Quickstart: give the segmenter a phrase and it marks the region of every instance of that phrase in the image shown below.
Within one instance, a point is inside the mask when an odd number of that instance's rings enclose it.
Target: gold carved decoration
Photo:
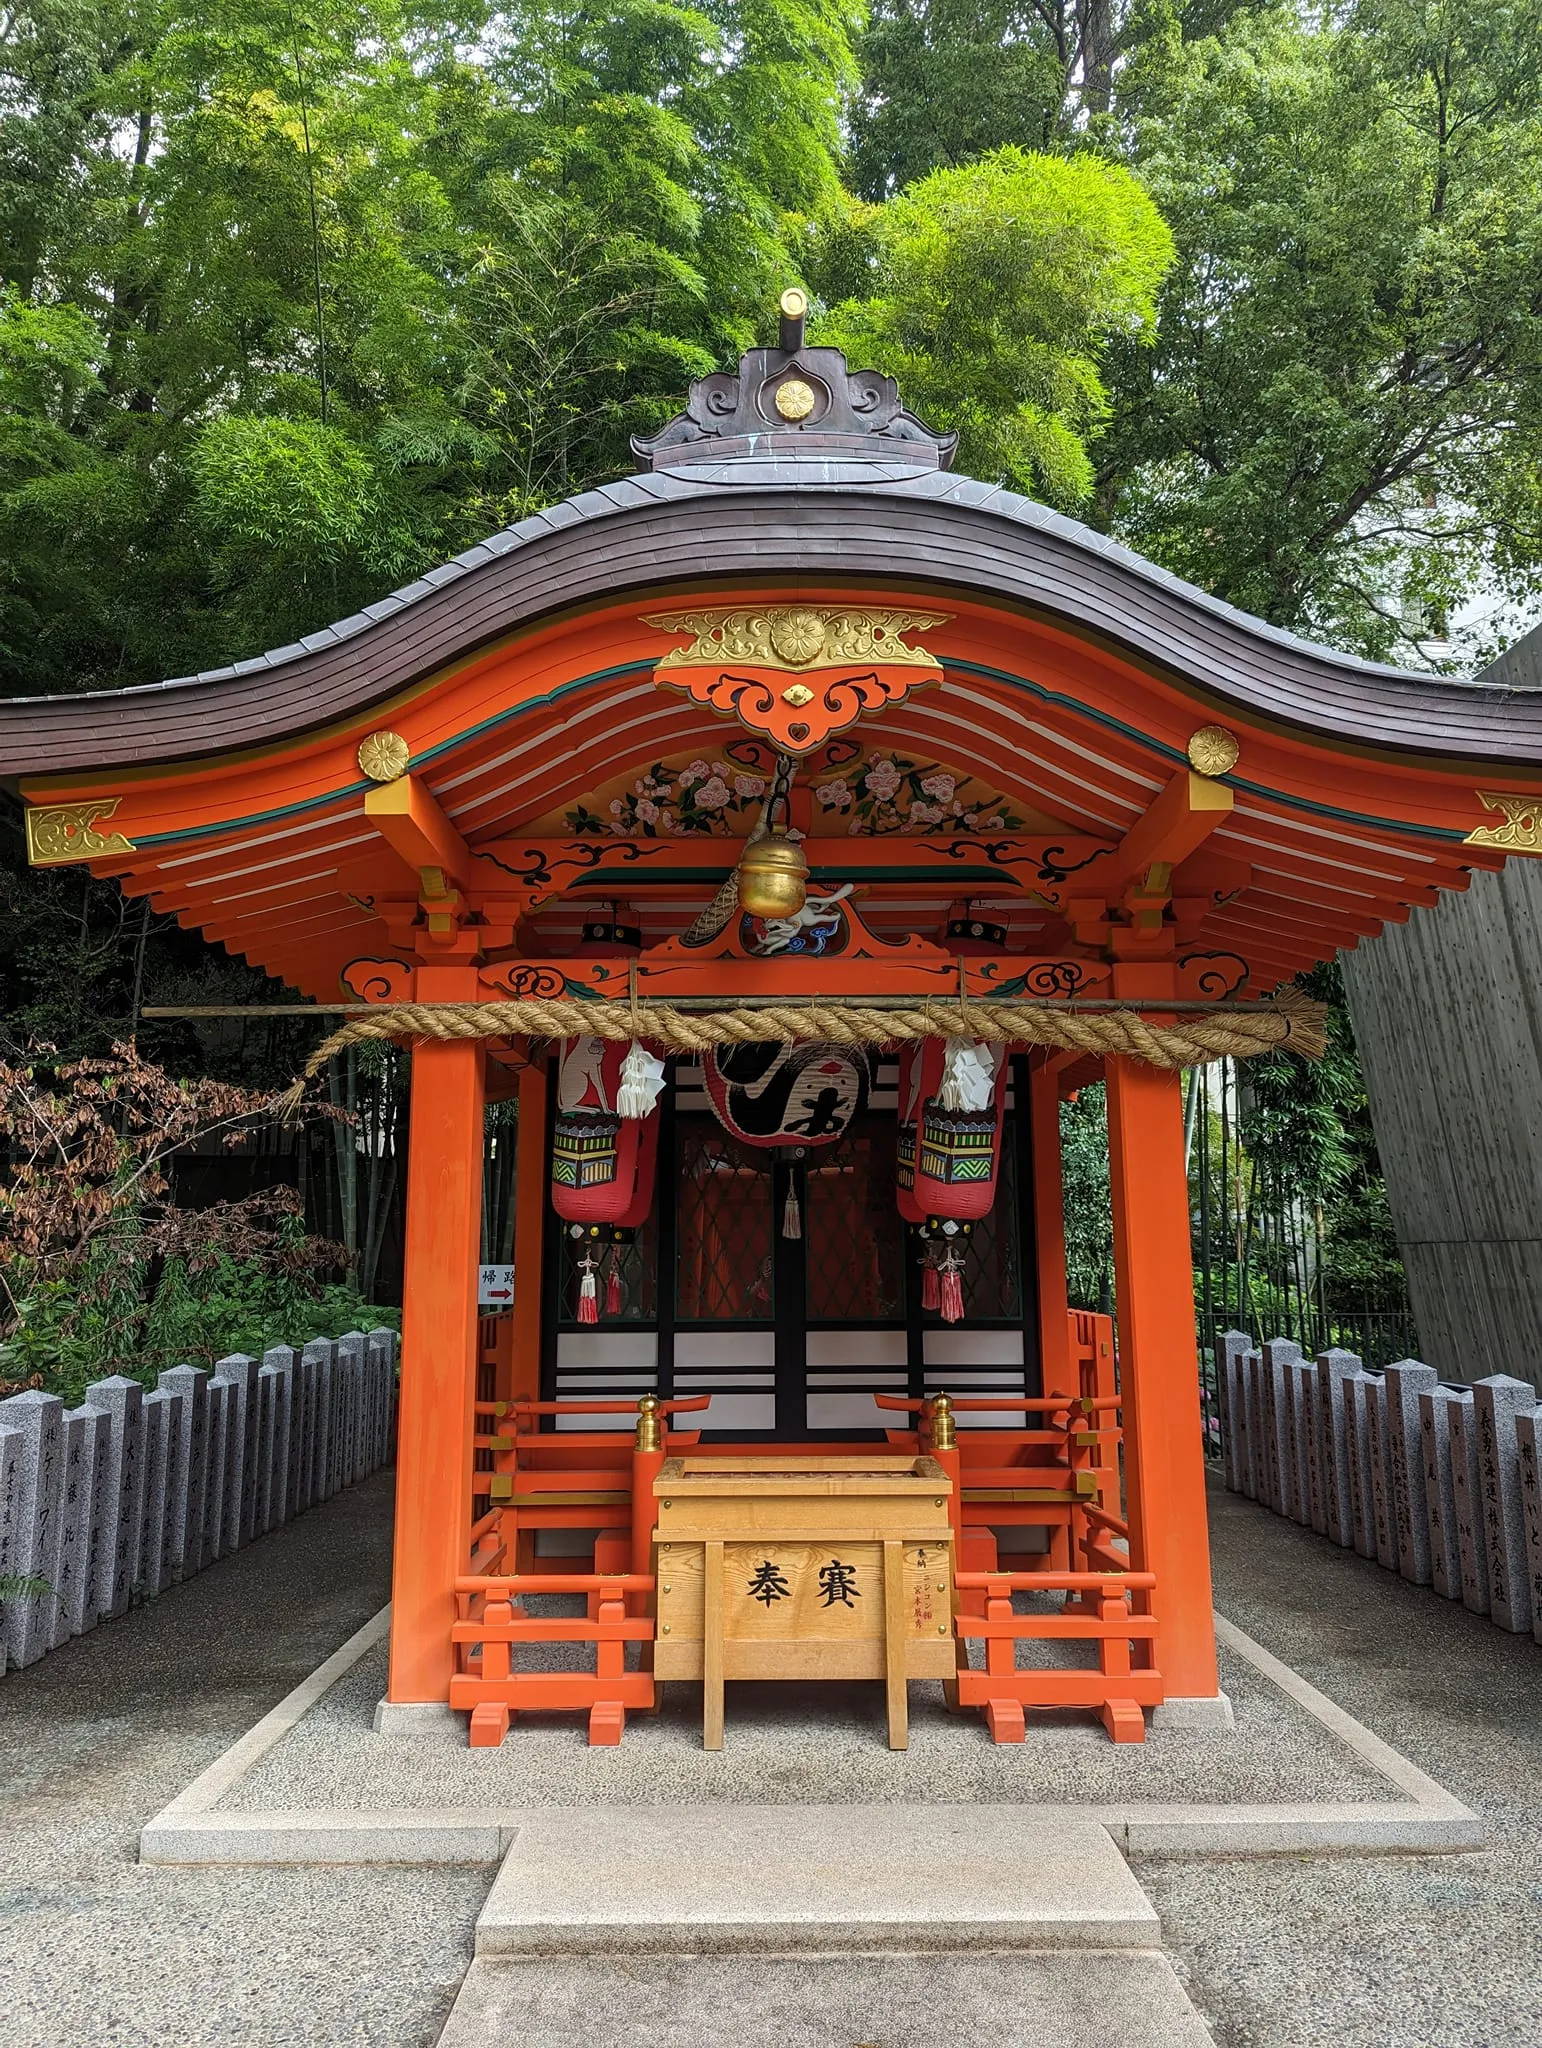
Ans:
[[[696,702],[736,719],[785,754],[805,755],[861,717],[903,699],[914,686],[940,679],[941,665],[925,648],[905,644],[904,634],[945,623],[952,615],[884,608],[784,605],[715,608],[644,616],[642,623],[667,632],[691,634],[691,645],[666,652],[655,667],[655,681],[685,690]]]
[[[1240,755],[1240,744],[1232,732],[1221,725],[1213,724],[1198,728],[1189,738],[1186,751],[1190,766],[1198,773],[1213,777],[1224,775],[1234,767]]]
[[[29,862],[36,867],[70,864],[99,857],[134,852],[134,843],[120,831],[100,829],[102,822],[113,816],[121,799],[117,796],[48,806],[27,806],[25,815]]]
[[[1463,843],[1521,853],[1542,854],[1542,796],[1481,791],[1475,792],[1486,810],[1502,812],[1502,822],[1478,827],[1469,833]]]
[[[406,772],[410,761],[410,749],[405,739],[394,731],[383,729],[370,733],[359,745],[356,758],[361,771],[372,781],[383,784],[396,781]]]
[[[816,402],[815,393],[808,383],[798,378],[788,378],[776,388],[773,402],[779,415],[788,421],[795,422],[807,418],[814,409]]]
[[[642,623],[666,632],[692,634],[692,645],[665,654],[657,665],[660,670],[731,663],[783,668],[829,667],[879,662],[937,669],[938,663],[925,648],[906,646],[902,636],[910,631],[924,631],[949,622],[951,614],[862,607],[769,606],[707,609],[644,616]]]

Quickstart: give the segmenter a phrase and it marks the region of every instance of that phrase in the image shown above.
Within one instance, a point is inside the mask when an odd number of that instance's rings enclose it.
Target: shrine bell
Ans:
[[[781,830],[773,830],[764,838],[747,844],[737,866],[738,899],[741,909],[756,917],[768,918],[795,917],[804,907],[808,874],[807,862],[800,845]]]

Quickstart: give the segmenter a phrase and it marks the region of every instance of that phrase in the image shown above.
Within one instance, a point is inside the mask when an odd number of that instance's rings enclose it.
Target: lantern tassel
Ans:
[[[617,1317],[622,1313],[623,1301],[619,1264],[620,1260],[619,1250],[613,1252],[608,1275],[605,1308],[605,1314],[609,1317]]]
[[[961,1280],[962,1267],[960,1262],[950,1253],[943,1263],[940,1276],[940,1311],[943,1320],[950,1324],[960,1321],[964,1313],[964,1307]]]
[[[802,1222],[795,1181],[790,1175],[784,1207],[782,1226],[782,1237],[787,1240],[797,1240],[802,1238]]]
[[[940,1293],[938,1269],[929,1251],[922,1261],[921,1305],[923,1312],[936,1312],[940,1305]]]
[[[583,1272],[579,1293],[578,1318],[580,1324],[593,1326],[599,1321],[596,1280],[595,1275],[596,1261],[587,1253],[585,1259],[580,1262]]]

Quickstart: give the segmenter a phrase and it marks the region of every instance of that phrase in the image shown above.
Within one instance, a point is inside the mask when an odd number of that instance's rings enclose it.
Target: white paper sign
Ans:
[[[512,1264],[492,1264],[479,1266],[478,1306],[482,1308],[500,1308],[512,1306],[515,1268]]]

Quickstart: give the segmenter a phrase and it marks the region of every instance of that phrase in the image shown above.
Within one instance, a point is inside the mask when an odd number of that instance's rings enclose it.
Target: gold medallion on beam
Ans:
[[[396,781],[406,772],[410,761],[410,749],[405,739],[394,731],[383,729],[368,734],[359,744],[356,757],[361,771],[372,781],[383,784]]]
[[[1212,777],[1224,775],[1234,767],[1240,755],[1240,742],[1230,730],[1217,723],[1198,728],[1189,738],[1186,751],[1189,763],[1195,772]]]

